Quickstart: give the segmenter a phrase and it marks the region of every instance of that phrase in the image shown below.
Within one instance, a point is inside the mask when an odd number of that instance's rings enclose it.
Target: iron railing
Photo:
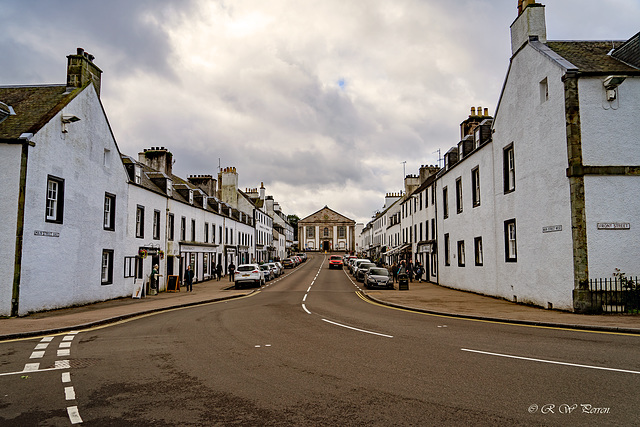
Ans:
[[[640,284],[637,277],[614,276],[616,277],[601,279],[589,279],[589,285],[592,307],[605,313],[617,313],[640,314]]]

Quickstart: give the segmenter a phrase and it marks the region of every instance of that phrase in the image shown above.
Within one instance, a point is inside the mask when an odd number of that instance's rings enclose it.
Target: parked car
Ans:
[[[262,272],[263,272],[265,279],[265,281],[270,281],[273,277],[272,271],[268,264],[261,264],[259,267]]]
[[[355,275],[356,281],[364,282],[364,277],[366,273],[370,268],[375,267],[376,267],[376,263],[368,263],[364,262],[366,263],[361,263],[358,268]]]
[[[234,278],[235,288],[238,289],[243,285],[248,283],[253,284],[259,287],[265,284],[265,278],[263,273],[257,264],[242,264],[237,267],[235,271]]]
[[[303,252],[304,253],[297,253],[296,256],[300,257],[300,258],[302,262],[306,262],[307,260],[307,254]]]
[[[351,274],[355,277],[356,272],[359,265],[366,262],[367,263],[369,263],[372,262],[368,259],[358,259],[354,261],[351,267]]]
[[[343,267],[343,261],[341,256],[339,255],[331,255],[329,258],[329,269],[336,268],[342,269]]]
[[[280,268],[273,262],[269,262],[271,263],[267,263],[267,264],[270,268],[272,270],[273,276],[274,278],[280,276],[281,272]]]
[[[365,287],[369,288],[378,287],[385,287],[389,289],[394,289],[394,284],[390,277],[389,271],[385,268],[379,267],[372,267],[366,272],[364,279],[364,283]]]
[[[282,263],[280,262],[275,262],[275,263],[278,267],[280,271],[280,274],[283,274],[284,272],[284,267]]]
[[[295,266],[295,265],[294,261],[290,258],[287,258],[283,260],[282,263],[285,269],[288,268],[294,268]]]

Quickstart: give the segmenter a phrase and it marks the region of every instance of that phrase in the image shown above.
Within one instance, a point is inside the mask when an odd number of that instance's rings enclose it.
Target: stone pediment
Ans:
[[[300,220],[299,220],[298,224],[325,223],[338,223],[350,225],[355,225],[355,221],[352,220],[325,206],[325,207],[318,211]]]

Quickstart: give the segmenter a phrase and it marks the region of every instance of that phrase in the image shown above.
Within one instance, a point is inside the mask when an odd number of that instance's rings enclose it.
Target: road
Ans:
[[[352,277],[340,270],[329,270],[324,256],[316,255],[303,265],[248,297],[141,317],[117,324],[62,335],[0,343],[0,425],[69,425],[73,423],[102,426],[293,425],[348,426],[377,425],[637,425],[640,412],[640,364],[638,336],[542,328],[466,320],[423,314],[380,306],[364,299]]]

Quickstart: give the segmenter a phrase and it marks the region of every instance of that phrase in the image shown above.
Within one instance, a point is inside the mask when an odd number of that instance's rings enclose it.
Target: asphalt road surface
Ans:
[[[151,315],[108,326],[61,335],[0,343],[0,426],[50,426],[78,424],[101,426],[159,426],[240,425],[244,426],[481,425],[640,425],[640,337],[636,336],[511,325],[434,316],[380,306],[363,298],[353,278],[341,270],[329,270],[325,256],[317,255],[301,266],[248,297]]]

